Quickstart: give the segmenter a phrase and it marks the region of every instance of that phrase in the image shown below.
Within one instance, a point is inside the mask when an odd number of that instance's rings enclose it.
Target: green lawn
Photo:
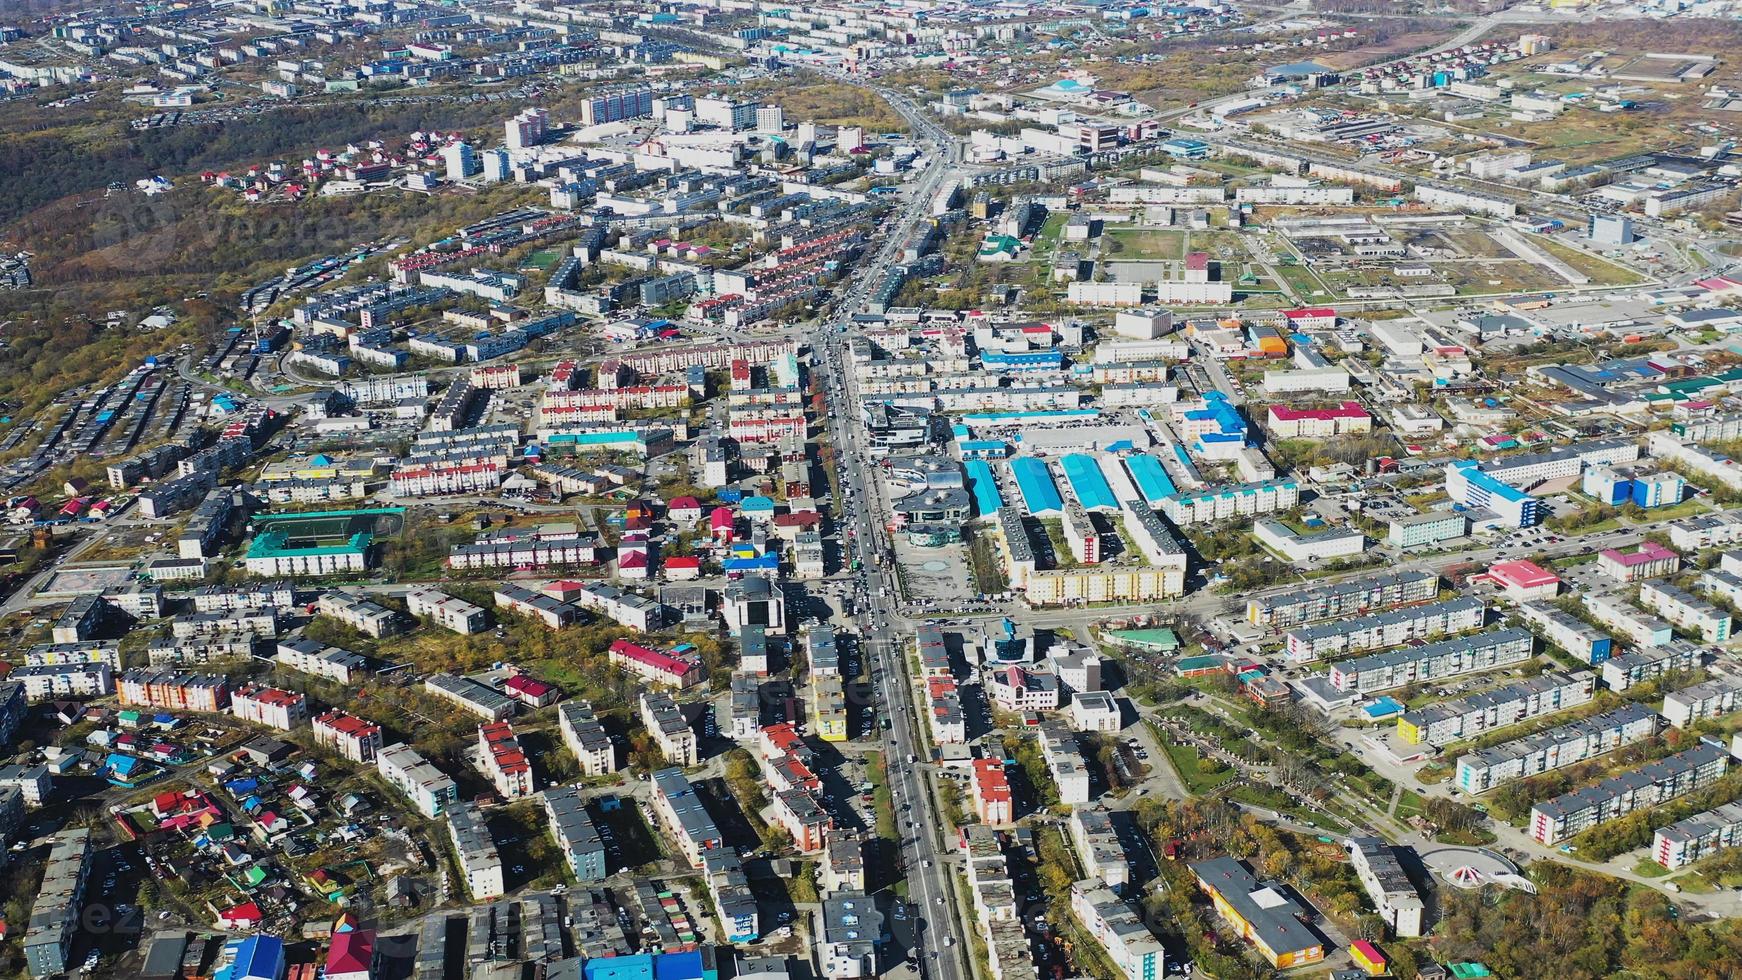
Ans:
[[[1649,857],[1641,857],[1633,868],[1633,872],[1643,877],[1656,878],[1668,875],[1670,871]]]
[[[1420,794],[1405,789],[1401,794],[1394,814],[1397,819],[1406,821],[1412,817],[1421,815],[1424,811],[1424,801]]]
[[[1331,295],[1324,285],[1310,270],[1303,266],[1279,264],[1274,267],[1277,274],[1288,288],[1302,300]]]
[[[1169,760],[1188,792],[1194,795],[1204,795],[1220,787],[1233,777],[1234,771],[1216,763],[1215,771],[1207,772],[1200,769],[1201,755],[1193,746],[1169,741],[1157,735]]]

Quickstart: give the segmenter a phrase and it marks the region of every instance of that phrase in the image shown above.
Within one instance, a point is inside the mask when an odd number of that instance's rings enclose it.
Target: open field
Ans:
[[[1103,234],[1102,249],[1103,258],[1130,261],[1176,260],[1184,257],[1187,249],[1187,232],[1159,229],[1110,229]]]

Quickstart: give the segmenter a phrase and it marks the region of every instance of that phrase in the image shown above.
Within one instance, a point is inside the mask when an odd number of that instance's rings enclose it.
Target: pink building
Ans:
[[[1606,574],[1620,582],[1632,582],[1674,574],[1679,569],[1679,556],[1677,552],[1651,541],[1643,541],[1634,551],[1626,552],[1616,549],[1604,549],[1598,553],[1598,566]]]
[[[1500,562],[1493,565],[1486,574],[1486,579],[1498,587],[1510,598],[1519,602],[1552,598],[1558,593],[1561,581],[1555,574],[1528,560],[1520,559]]]

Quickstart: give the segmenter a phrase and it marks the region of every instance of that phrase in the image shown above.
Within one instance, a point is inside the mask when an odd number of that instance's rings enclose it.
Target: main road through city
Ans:
[[[921,763],[929,757],[907,656],[909,628],[898,612],[898,585],[886,566],[890,553],[876,515],[882,512],[859,414],[856,380],[842,370],[845,341],[856,332],[851,317],[899,258],[902,244],[929,217],[933,201],[956,175],[957,143],[918,111],[904,95],[842,74],[835,78],[872,89],[905,118],[929,157],[903,207],[884,224],[871,254],[839,293],[833,317],[824,318],[812,335],[813,370],[830,398],[828,424],[832,427],[845,510],[841,524],[853,533],[842,539],[861,565],[856,577],[865,599],[856,610],[863,652],[869,661],[878,698],[890,723],[885,754],[900,854],[920,928],[914,940],[922,974],[936,980],[962,980],[973,975],[961,958],[972,925],[957,898],[943,854],[948,830],[927,787]]]

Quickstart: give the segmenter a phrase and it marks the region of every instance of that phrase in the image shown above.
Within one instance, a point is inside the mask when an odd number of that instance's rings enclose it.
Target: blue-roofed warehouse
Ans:
[[[997,509],[1004,504],[994,476],[988,463],[978,459],[970,459],[965,464],[966,473],[974,500],[977,514],[981,516],[989,516],[996,513]]]
[[[1124,463],[1146,503],[1152,507],[1159,507],[1162,500],[1177,493],[1177,488],[1160,461],[1153,456],[1142,454],[1124,456]]]
[[[1029,513],[1035,516],[1061,515],[1063,511],[1063,502],[1047,464],[1043,461],[1032,457],[1023,457],[1011,461],[1010,465]]]
[[[1118,502],[1094,458],[1083,454],[1070,454],[1061,458],[1061,465],[1072,488],[1083,507],[1088,510],[1117,511]]]

